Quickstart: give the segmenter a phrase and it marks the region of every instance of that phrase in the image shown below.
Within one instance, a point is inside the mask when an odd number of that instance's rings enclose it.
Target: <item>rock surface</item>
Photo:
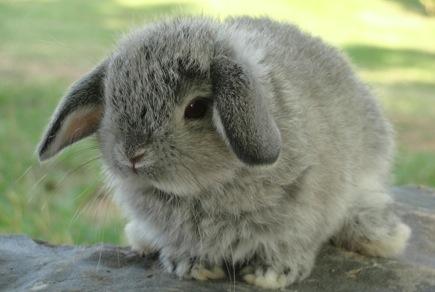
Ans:
[[[182,281],[161,272],[155,256],[142,258],[131,252],[128,248],[104,245],[85,247],[63,246],[53,246],[42,242],[34,241],[24,236],[4,235],[0,237],[0,290],[51,291],[81,291],[85,290],[124,291],[138,290],[149,291],[262,291],[238,281],[230,280],[215,282]],[[412,187],[394,189],[398,212],[413,230],[412,238],[405,254],[397,260],[369,258],[327,246],[323,250],[318,258],[316,266],[311,276],[302,283],[288,287],[289,291],[435,291],[435,192],[427,189]]]

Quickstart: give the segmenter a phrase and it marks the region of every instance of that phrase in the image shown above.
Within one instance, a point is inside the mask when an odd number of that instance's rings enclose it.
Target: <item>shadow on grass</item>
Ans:
[[[383,47],[371,46],[355,44],[344,47],[345,51],[358,66],[365,69],[387,69],[397,67],[415,67],[427,69],[435,69],[435,54],[433,53],[410,49],[392,49]]]
[[[391,96],[397,95],[401,96],[404,95],[415,94],[417,93],[425,97],[430,97],[435,108],[435,79],[434,82],[415,81],[389,82],[379,82],[381,83],[374,82],[374,84],[381,86],[387,87],[387,89],[391,91]]]
[[[421,15],[427,15],[427,14],[424,7],[419,0],[386,0],[387,2],[391,2],[397,4],[406,10]]]

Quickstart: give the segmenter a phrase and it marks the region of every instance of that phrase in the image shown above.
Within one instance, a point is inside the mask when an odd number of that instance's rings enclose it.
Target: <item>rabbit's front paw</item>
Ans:
[[[299,267],[295,265],[294,267],[278,268],[280,269],[267,265],[250,265],[243,268],[240,273],[244,281],[248,283],[262,288],[271,289],[277,289],[284,288],[288,286],[297,281],[300,281],[306,278],[310,274],[311,270],[310,268]]]
[[[186,279],[194,279],[202,281],[209,280],[215,280],[225,278],[226,274],[220,265],[208,265],[204,264],[193,258],[186,258],[173,260],[166,257],[161,257],[161,262],[164,268],[167,272],[176,274],[179,278]]]
[[[132,221],[127,224],[125,228],[125,232],[126,236],[131,248],[131,250],[137,253],[141,256],[145,256],[149,254],[153,253],[158,250],[150,244],[147,235],[150,232],[147,232],[146,225],[142,223],[136,221]]]

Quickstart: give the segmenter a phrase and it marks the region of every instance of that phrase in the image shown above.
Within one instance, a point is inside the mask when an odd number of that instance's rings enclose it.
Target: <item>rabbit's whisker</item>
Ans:
[[[48,175],[46,174],[45,174],[39,179],[31,186],[29,190],[29,195],[30,193],[28,200],[27,200],[29,204],[32,201],[36,193],[36,192],[33,191],[46,179]]]
[[[34,165],[29,166],[16,180],[15,180],[13,184],[15,185],[22,179],[33,169]]]
[[[88,166],[93,162],[101,158],[101,155],[99,155],[97,156],[92,158],[79,165],[79,166],[75,168],[70,171],[67,172],[59,181],[59,183],[63,182],[68,176],[83,168]]]

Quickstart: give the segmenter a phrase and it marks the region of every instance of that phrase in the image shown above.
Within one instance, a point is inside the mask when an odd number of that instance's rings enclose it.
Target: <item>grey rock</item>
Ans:
[[[2,235],[0,239],[0,290],[51,291],[129,291],[133,290],[154,291],[262,291],[233,279],[216,282],[201,282],[181,280],[161,272],[156,255],[141,257],[132,252],[128,248],[108,245],[87,246],[54,246],[19,235]],[[318,258],[316,266],[311,276],[300,284],[289,287],[289,291],[435,291],[435,191],[424,188],[407,187],[394,189],[398,212],[413,229],[412,239],[404,255],[397,259],[369,258],[326,245]]]

